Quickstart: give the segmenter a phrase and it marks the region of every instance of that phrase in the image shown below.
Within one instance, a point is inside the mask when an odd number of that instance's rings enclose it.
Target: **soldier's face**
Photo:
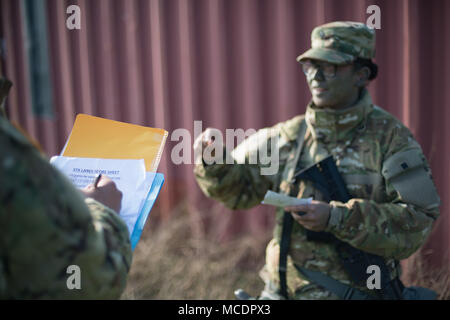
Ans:
[[[340,66],[333,65],[323,61],[314,60],[306,61],[306,62],[310,62],[316,67],[311,69],[311,72],[306,74],[306,77],[310,91],[312,95],[312,99],[315,106],[323,108],[343,109],[351,106],[357,101],[359,94],[359,87],[358,82],[359,78],[354,69],[353,64]]]

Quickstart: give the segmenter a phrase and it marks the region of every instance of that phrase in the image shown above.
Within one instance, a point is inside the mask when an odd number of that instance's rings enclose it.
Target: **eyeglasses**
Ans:
[[[325,62],[318,63],[314,63],[311,61],[307,60],[307,61],[300,62],[301,65],[304,73],[307,77],[311,77],[315,76],[316,72],[320,70],[324,77],[328,79],[334,78],[336,75],[337,65]]]

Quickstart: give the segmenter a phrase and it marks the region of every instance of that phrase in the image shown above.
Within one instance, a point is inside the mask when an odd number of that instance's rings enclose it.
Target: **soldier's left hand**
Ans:
[[[307,229],[314,231],[323,231],[326,227],[328,223],[331,208],[329,204],[321,201],[312,200],[310,204],[284,207],[285,211],[291,212],[294,219],[300,224]],[[307,214],[301,216],[295,213],[297,212],[303,212]]]

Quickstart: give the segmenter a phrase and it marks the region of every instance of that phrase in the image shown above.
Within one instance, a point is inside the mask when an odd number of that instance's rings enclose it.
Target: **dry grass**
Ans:
[[[410,268],[413,272],[408,278],[404,280],[405,285],[410,286],[418,286],[428,288],[438,293],[438,300],[450,300],[450,272],[447,266],[439,269],[431,268],[426,265],[427,258],[428,252],[419,252],[410,258],[409,262]]]
[[[233,293],[235,289],[242,288],[253,295],[258,295],[263,287],[263,283],[258,274],[264,263],[264,257],[265,247],[270,238],[270,233],[263,236],[251,237],[247,235],[237,236],[229,241],[219,241],[215,235],[207,232],[200,236],[195,234],[194,230],[199,228],[191,228],[193,221],[185,210],[181,209],[173,216],[178,217],[156,227],[156,224],[145,232],[147,236],[141,240],[136,249],[126,289],[121,299],[234,299]],[[202,225],[201,221],[194,222]]]
[[[194,214],[184,207],[175,211],[172,219],[165,223],[161,224],[151,221],[135,251],[133,261],[128,280],[128,285],[121,299],[234,299],[233,291],[240,287],[254,296],[259,295],[263,287],[263,283],[258,274],[264,263],[265,246],[271,237],[271,232],[258,236],[241,235],[227,241],[220,240],[214,232],[205,225],[206,216],[198,213]],[[410,270],[415,271],[404,281],[407,286],[413,285],[427,287],[439,293],[439,299],[450,300],[450,273],[448,268],[430,271],[423,262],[427,260],[426,254],[417,254],[409,260]],[[221,212],[209,212],[207,217],[212,219]],[[197,216],[197,220],[193,220],[191,216]]]

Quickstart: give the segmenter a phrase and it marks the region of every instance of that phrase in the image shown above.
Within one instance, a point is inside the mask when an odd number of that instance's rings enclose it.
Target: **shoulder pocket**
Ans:
[[[406,151],[400,152],[393,155],[384,162],[382,172],[383,176],[391,183],[400,196],[403,201],[419,206],[426,209],[431,209],[439,206],[440,200],[430,174],[426,169],[426,165],[421,151],[417,149],[412,149]]]

